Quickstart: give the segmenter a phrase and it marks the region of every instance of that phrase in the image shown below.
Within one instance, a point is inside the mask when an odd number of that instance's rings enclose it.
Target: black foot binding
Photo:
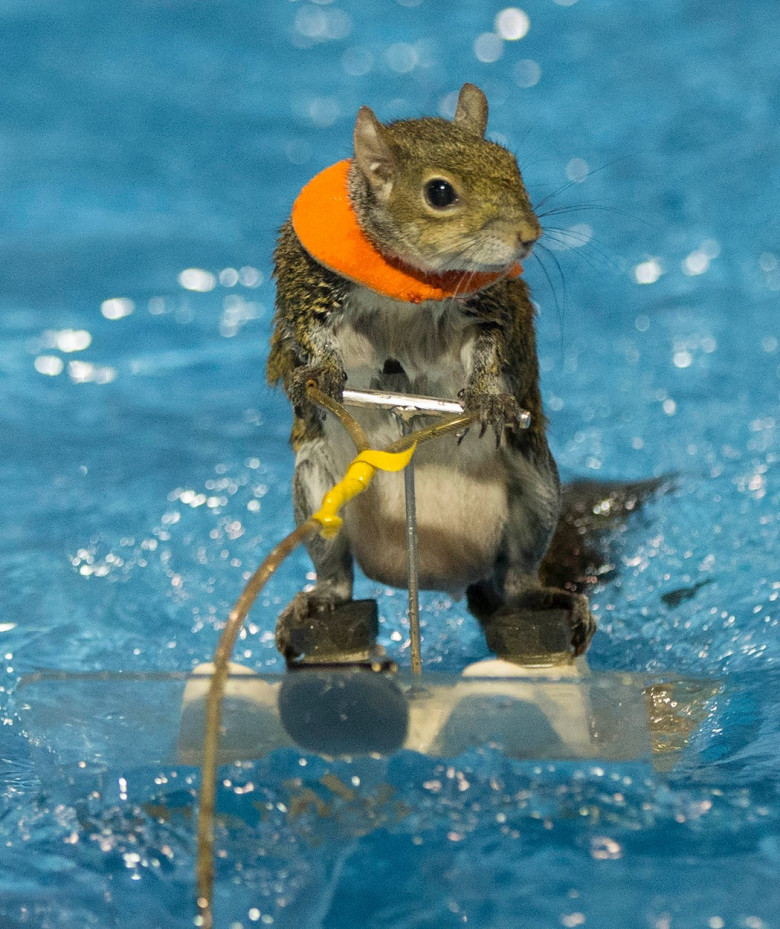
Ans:
[[[276,627],[276,646],[289,664],[326,664],[370,661],[374,655],[378,630],[378,616],[376,600],[352,600],[338,604],[319,598],[313,593],[298,593],[279,616]]]
[[[587,597],[551,587],[526,592],[512,607],[503,607],[483,623],[487,645],[498,657],[528,665],[564,663],[584,653],[596,629],[596,623],[589,609]]]

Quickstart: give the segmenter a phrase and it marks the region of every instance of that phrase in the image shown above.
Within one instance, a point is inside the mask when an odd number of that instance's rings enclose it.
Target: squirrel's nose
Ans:
[[[537,224],[523,223],[517,232],[517,237],[518,247],[524,257],[528,255],[531,249],[542,233],[541,227]]]
[[[542,233],[541,227],[536,223],[527,223],[523,222],[520,226],[517,232],[518,243],[524,250],[529,250],[540,237]]]

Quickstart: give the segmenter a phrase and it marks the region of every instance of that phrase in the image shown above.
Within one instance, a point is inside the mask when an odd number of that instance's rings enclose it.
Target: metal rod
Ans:
[[[432,397],[403,394],[376,390],[361,390],[345,389],[343,393],[343,402],[346,406],[372,408],[400,409],[405,411],[426,412],[443,414],[462,413],[463,409],[460,402]]]
[[[419,601],[419,572],[417,538],[416,503],[414,462],[413,458],[404,470],[406,533],[406,553],[410,635],[411,670],[415,674],[420,674],[422,670]],[[400,412],[396,414],[401,423],[402,430],[406,435],[411,431],[408,419]]]
[[[445,415],[450,414],[460,414],[464,412],[463,406],[458,401],[426,396],[422,396],[367,389],[363,390],[345,389],[343,393],[343,402],[345,406],[361,408],[380,408],[410,412],[437,414]],[[519,428],[525,430],[530,426],[531,418],[529,411],[522,410],[519,417]]]

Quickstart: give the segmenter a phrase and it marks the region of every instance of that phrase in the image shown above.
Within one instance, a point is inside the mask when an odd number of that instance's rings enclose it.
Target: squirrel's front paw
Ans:
[[[314,383],[318,389],[328,396],[341,402],[347,374],[340,368],[330,365],[308,365],[295,368],[288,389],[288,393],[293,406],[299,414],[312,403],[307,396],[307,389],[310,383]]]
[[[490,425],[493,429],[496,437],[496,445],[500,445],[505,428],[517,429],[521,426],[522,409],[513,395],[508,393],[489,393],[479,392],[466,388],[459,393],[459,398],[466,412],[479,413],[480,433],[480,439]]]

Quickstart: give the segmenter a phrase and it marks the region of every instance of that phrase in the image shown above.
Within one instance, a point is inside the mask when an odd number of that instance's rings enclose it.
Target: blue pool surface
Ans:
[[[594,670],[680,674],[718,681],[719,689],[676,768],[664,774],[645,762],[515,762],[490,746],[444,761],[406,752],[385,761],[334,762],[288,750],[224,771],[218,836],[217,925],[222,929],[268,926],[301,929],[549,929],[773,929],[780,926],[780,228],[780,12],[775,0],[578,0],[522,0],[519,8],[489,2],[170,0],[0,0],[0,579],[0,925],[5,929],[164,929],[193,925],[194,818],[199,771],[183,766],[59,765],[59,744],[32,745],[15,713],[11,695],[22,675],[41,669],[187,671],[212,654],[219,630],[249,571],[292,525],[288,402],[265,385],[263,373],[274,297],[270,260],[275,234],[300,186],[319,169],[349,154],[353,115],[366,103],[384,120],[453,111],[455,93],[466,79],[482,86],[491,102],[490,133],[516,153],[545,228],[548,248],[525,271],[539,305],[538,339],[551,442],[564,478],[631,479],[671,476],[670,487],[614,534],[615,570],[591,595],[600,626],[589,656]],[[480,632],[462,604],[431,593],[423,601],[424,660],[428,669],[455,672],[487,654]],[[282,670],[272,637],[276,613],[312,571],[304,554],[293,556],[263,594],[235,654],[256,671]],[[403,666],[409,662],[404,596],[362,579],[357,593],[379,598],[382,643]]]

